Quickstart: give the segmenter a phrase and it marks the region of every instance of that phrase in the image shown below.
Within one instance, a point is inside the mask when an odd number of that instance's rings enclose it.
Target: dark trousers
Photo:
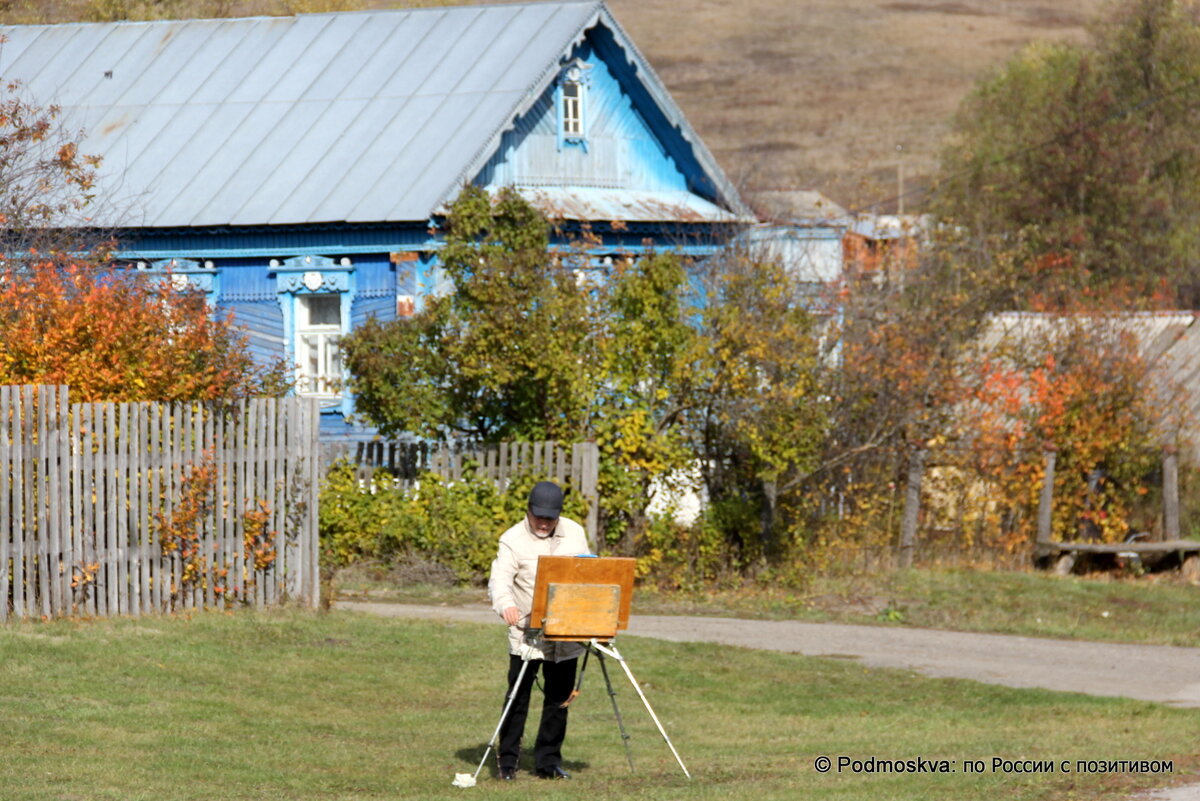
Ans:
[[[577,659],[573,658],[558,663],[540,660],[531,660],[519,687],[515,689],[515,700],[500,730],[498,760],[500,767],[518,767],[521,741],[529,708],[531,689],[540,666],[542,672],[544,697],[541,718],[534,747],[535,769],[548,770],[560,765],[562,760],[561,749],[567,727],[568,709],[562,706],[573,690]],[[514,685],[521,669],[522,661],[519,656],[510,655],[508,678],[509,694],[514,692]]]

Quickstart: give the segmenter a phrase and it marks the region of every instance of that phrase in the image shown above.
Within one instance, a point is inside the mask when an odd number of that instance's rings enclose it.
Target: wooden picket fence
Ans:
[[[76,615],[137,615],[193,608],[272,604],[291,599],[312,607],[319,603],[317,511],[319,409],[314,401],[297,398],[248,400],[226,405],[190,403],[70,403],[66,386],[0,386],[0,620]]]
[[[450,481],[461,480],[468,464],[472,465],[476,475],[495,481],[502,491],[507,487],[510,478],[520,475],[530,475],[564,484],[568,483],[588,501],[588,516],[584,523],[590,537],[596,542],[598,522],[598,480],[599,450],[595,442],[561,444],[553,441],[533,442],[507,442],[489,445],[466,442],[434,443],[377,440],[368,442],[322,442],[322,473],[339,460],[354,464],[358,478],[366,484],[377,469],[388,470],[398,488],[410,487],[424,471],[436,474]]]

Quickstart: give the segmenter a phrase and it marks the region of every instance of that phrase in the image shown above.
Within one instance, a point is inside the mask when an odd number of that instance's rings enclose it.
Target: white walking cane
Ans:
[[[476,785],[477,778],[491,750],[495,745],[504,722],[508,715],[529,663],[529,654],[527,650],[522,659],[522,665],[516,681],[512,687],[496,728],[488,744],[482,759],[474,774],[456,773],[452,785],[459,787],[472,787]]]

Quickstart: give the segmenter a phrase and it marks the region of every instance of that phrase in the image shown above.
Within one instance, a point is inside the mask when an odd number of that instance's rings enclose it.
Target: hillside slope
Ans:
[[[956,108],[975,80],[1035,39],[1083,40],[1086,22],[1106,8],[1102,0],[961,0],[957,2],[865,0],[697,0],[608,0],[614,13],[643,51],[733,180],[748,190],[791,187],[819,188],[844,205],[889,210],[895,205],[899,161],[904,161],[908,210],[919,201],[919,189],[934,170],[937,150]]]

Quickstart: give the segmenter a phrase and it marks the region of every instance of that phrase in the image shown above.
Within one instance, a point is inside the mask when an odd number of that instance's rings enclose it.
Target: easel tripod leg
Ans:
[[[626,731],[623,722],[616,700],[616,692],[613,687],[606,666],[605,658],[602,652],[597,651],[597,656],[606,684],[607,691],[613,706],[615,718],[617,722],[631,772],[635,771],[630,746],[630,737]],[[589,653],[592,648],[589,644]]]
[[[496,742],[504,722],[507,718],[520,687],[529,663],[528,658],[524,658],[517,679],[510,690],[508,698],[496,728],[488,744],[482,759],[473,776],[476,781],[488,756]]]
[[[666,743],[686,776],[690,779],[690,774],[668,736],[631,671],[626,660],[621,656],[614,646],[610,644],[609,649],[620,664],[646,708]]]

